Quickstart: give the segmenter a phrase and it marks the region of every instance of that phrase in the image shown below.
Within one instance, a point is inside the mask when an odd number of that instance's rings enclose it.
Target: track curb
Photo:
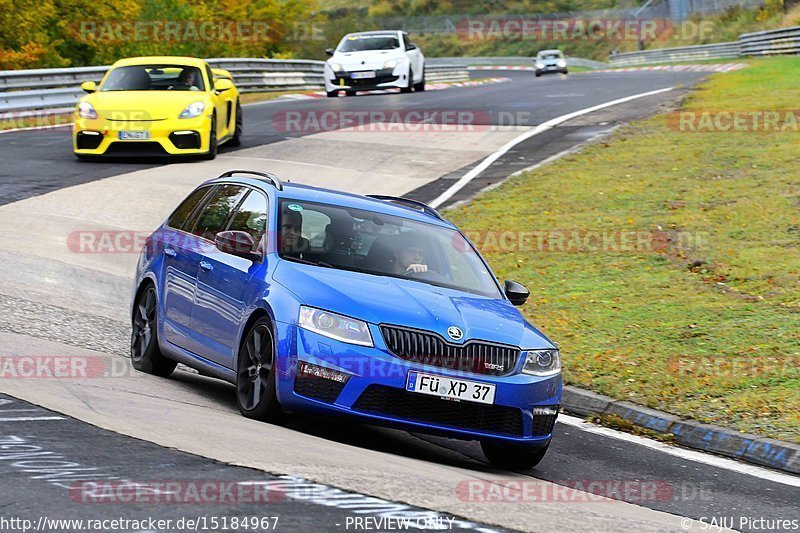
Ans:
[[[562,408],[569,413],[582,416],[603,415],[615,415],[637,426],[660,433],[674,435],[676,443],[686,447],[708,452],[779,470],[800,476],[800,445],[740,432],[719,426],[682,419],[674,415],[571,386],[564,386],[562,396]]]

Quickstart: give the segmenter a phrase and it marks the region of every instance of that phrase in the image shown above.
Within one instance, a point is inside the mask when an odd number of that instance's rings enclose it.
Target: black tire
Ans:
[[[535,75],[537,78],[541,76],[541,73],[537,72],[536,71]]]
[[[82,154],[73,152],[77,159],[83,161],[89,161],[93,160],[93,156],[88,154]]]
[[[411,93],[413,89],[414,85],[413,84],[413,72],[410,67],[409,69],[408,74],[407,86],[400,89],[401,94],[402,93]]]
[[[568,73],[568,70],[564,70],[563,73],[565,75],[569,74]]]
[[[216,157],[218,149],[217,137],[216,132],[216,116],[212,116],[211,125],[209,136],[209,150],[203,157],[203,159],[210,160],[214,160]]]
[[[347,90],[349,91],[345,91],[346,96],[350,97],[355,96],[357,91],[353,90]]]
[[[549,444],[540,447],[518,446],[490,441],[481,441],[481,446],[485,456],[492,465],[498,468],[506,470],[526,470],[535,467],[544,457],[548,449]]]
[[[414,84],[414,90],[418,92],[422,92],[425,91],[425,85],[426,83],[424,71],[423,69],[423,76],[420,82],[416,84]],[[413,79],[412,77],[412,81],[413,83]]]
[[[264,421],[277,422],[282,418],[282,413],[276,392],[275,352],[274,339],[269,318],[261,317],[248,330],[240,347],[237,363],[236,397],[238,406],[241,413],[245,417]]]
[[[232,138],[229,142],[230,146],[237,147],[241,146],[243,133],[243,118],[241,105],[237,102],[235,113],[236,113],[235,120],[235,129],[234,134]]]
[[[338,97],[339,93],[338,89],[333,91],[326,91],[327,97],[331,98],[334,97]]]
[[[142,372],[163,377],[169,376],[177,366],[177,362],[169,359],[162,354],[158,346],[157,327],[157,296],[155,287],[149,283],[140,291],[135,304],[132,319],[131,348],[131,361],[134,368]]]

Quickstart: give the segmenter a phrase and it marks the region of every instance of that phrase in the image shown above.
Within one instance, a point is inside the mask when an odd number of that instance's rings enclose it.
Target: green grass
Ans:
[[[483,247],[500,279],[514,279],[527,285],[533,295],[522,311],[562,347],[566,382],[687,417],[800,443],[800,178],[797,173],[800,133],[735,132],[687,133],[670,128],[664,114],[627,125],[605,140],[554,163],[515,178],[446,215],[468,231],[601,230],[679,230],[700,241],[698,248],[670,246],[660,251],[601,252]],[[691,94],[682,107],[686,110],[755,110],[796,109],[800,93],[800,57],[753,61],[748,69],[716,75]]]

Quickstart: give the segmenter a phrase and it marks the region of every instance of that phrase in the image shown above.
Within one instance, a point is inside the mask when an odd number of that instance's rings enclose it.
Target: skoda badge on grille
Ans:
[[[463,333],[461,329],[455,326],[451,326],[447,329],[447,333],[450,338],[454,340],[459,340],[463,337]]]

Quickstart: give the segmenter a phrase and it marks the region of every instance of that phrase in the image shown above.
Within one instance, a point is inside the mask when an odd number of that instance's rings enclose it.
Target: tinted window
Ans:
[[[237,206],[248,190],[244,187],[232,185],[224,185],[217,188],[211,193],[211,197],[200,215],[192,233],[199,236],[213,241],[217,233],[224,230],[229,217],[234,208]]]
[[[211,187],[207,186],[196,189],[188,196],[169,217],[167,223],[168,226],[175,229],[185,229],[184,226],[195,207],[196,207],[209,191]]]
[[[254,241],[254,247],[251,251],[256,252],[259,248],[259,244],[266,231],[267,211],[267,201],[264,195],[256,191],[251,191],[234,215],[228,230],[243,231],[251,235]]]

